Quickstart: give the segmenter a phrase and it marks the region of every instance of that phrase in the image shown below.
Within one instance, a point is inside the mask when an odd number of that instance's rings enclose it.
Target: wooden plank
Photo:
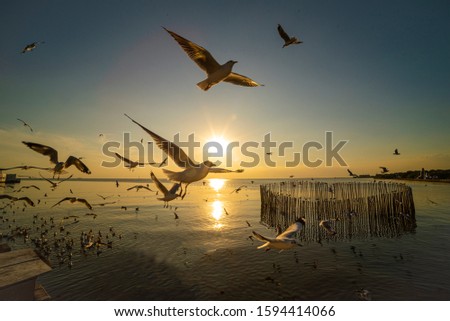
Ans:
[[[29,249],[20,250],[2,253],[0,255],[0,289],[12,285],[16,283],[35,278],[40,275],[51,270],[51,268],[43,261],[39,257],[33,250]]]

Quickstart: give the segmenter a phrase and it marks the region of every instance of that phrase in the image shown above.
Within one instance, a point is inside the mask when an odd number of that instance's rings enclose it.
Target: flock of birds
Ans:
[[[178,167],[184,169],[180,171],[162,170],[169,179],[175,183],[168,189],[151,170],[150,176],[161,196],[156,198],[164,203],[164,207],[169,207],[169,202],[179,198],[184,199],[190,184],[203,180],[210,173],[242,173],[243,169],[231,170],[217,167],[209,160],[199,163],[189,157],[180,147],[150,130],[126,114],[124,115],[153,138],[156,144],[167,156],[161,163],[145,163],[131,160],[115,152],[115,156],[121,160],[130,171],[139,166],[150,165],[159,168],[166,164],[168,156]],[[196,63],[199,68],[206,73],[206,78],[196,84],[200,89],[207,91],[213,86],[222,82],[226,82],[236,85],[250,87],[265,86],[250,78],[232,71],[237,61],[230,60],[223,64],[219,64],[208,50],[168,29],[163,27],[180,46],[192,61]],[[80,157],[69,155],[65,161],[59,161],[57,150],[49,146],[37,143],[23,141],[22,143],[32,150],[49,158],[53,167],[44,167],[23,165],[6,168],[0,168],[0,171],[19,169],[25,170],[36,169],[50,171],[53,175],[52,179],[44,177],[39,173],[42,179],[49,183],[52,191],[56,189],[60,184],[70,179],[73,175],[60,180],[60,175],[67,174],[67,170],[73,166],[83,174],[92,174]],[[303,229],[306,223],[304,218],[299,218],[284,231],[278,230],[276,237],[263,236],[255,231],[251,232],[255,238],[263,243],[258,249],[274,249],[282,251],[301,246],[296,237]],[[80,239],[81,249],[85,251],[95,247],[98,255],[101,246],[112,247],[111,237],[116,235],[111,227],[105,241],[101,232],[95,233],[91,231],[81,233]],[[64,227],[60,225],[59,239],[56,231],[52,247],[72,250],[74,243],[73,238],[63,235]],[[45,230],[40,237],[33,240],[34,245],[45,252],[49,252],[50,245],[47,236],[50,231],[46,228],[47,220],[42,218],[41,228]],[[282,48],[303,43],[298,38],[289,36],[279,23],[276,29],[284,42]],[[68,196],[55,203],[52,208],[64,203],[80,203],[92,211],[93,207],[86,199],[72,196]],[[11,207],[16,202],[22,201],[31,206],[35,206],[34,202],[27,197],[16,197],[5,194],[0,196],[0,200],[7,200],[11,203],[5,205]],[[40,41],[29,44],[23,48],[22,53],[29,53],[45,42]],[[336,234],[330,222],[325,220],[318,223],[331,235]],[[17,230],[8,237],[20,235],[26,238],[28,234],[27,230]],[[143,188],[152,191],[148,186],[138,185],[129,188],[138,191]],[[25,121],[18,118],[20,122],[33,133],[33,128]],[[13,192],[19,192],[27,188],[40,188],[31,184]],[[247,186],[241,185],[230,193],[237,193]],[[77,217],[64,217],[65,220],[73,218],[72,225],[78,222]],[[387,167],[380,167],[384,173],[388,172]],[[72,263],[70,259],[72,255],[69,250],[69,267]],[[55,225],[51,218],[49,222],[54,229]],[[349,170],[349,176],[358,177]],[[101,207],[109,203],[94,204]],[[37,215],[32,223],[37,224]],[[396,148],[394,155],[400,155]],[[63,257],[64,249],[59,255]],[[97,195],[105,200],[105,196]],[[93,212],[88,215],[96,216]],[[117,188],[120,183],[116,182]],[[121,207],[126,210],[125,206]]]
[[[388,168],[384,166],[380,166],[379,168],[381,169],[381,173],[384,174],[389,172],[389,170]],[[348,174],[352,177],[357,178],[359,177],[359,175],[354,173],[349,169],[347,169]],[[401,155],[400,154],[397,148],[396,148],[393,153],[393,155],[397,156]]]

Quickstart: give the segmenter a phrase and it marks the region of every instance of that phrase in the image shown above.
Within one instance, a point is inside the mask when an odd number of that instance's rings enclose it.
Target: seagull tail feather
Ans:
[[[206,91],[209,89],[210,89],[211,85],[212,84],[210,84],[208,79],[206,79],[198,83],[197,84],[198,87],[203,90]]]

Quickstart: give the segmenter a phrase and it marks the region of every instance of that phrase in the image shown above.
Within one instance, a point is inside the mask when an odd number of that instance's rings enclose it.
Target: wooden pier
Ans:
[[[405,233],[412,232],[416,227],[414,202],[411,188],[405,184],[389,182],[342,182],[330,183],[314,181],[299,181],[292,180],[284,182],[260,185],[261,201],[261,221],[270,227],[278,226],[285,228],[300,217],[304,217],[306,221],[305,231],[298,236],[305,241],[320,241],[324,239],[342,240],[355,238],[386,237],[395,237]],[[328,220],[336,232],[332,235],[318,224],[323,220]]]

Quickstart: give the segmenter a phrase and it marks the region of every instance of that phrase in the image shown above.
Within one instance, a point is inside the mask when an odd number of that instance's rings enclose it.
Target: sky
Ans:
[[[192,156],[199,162],[205,159],[202,147],[210,141],[233,142],[239,146],[223,157],[209,157],[230,169],[245,168],[243,174],[230,174],[227,178],[302,177],[341,177],[347,175],[347,168],[358,174],[376,174],[383,165],[393,172],[420,169],[450,169],[450,3],[446,1],[170,1],[3,1],[0,6],[0,167],[23,165],[48,166],[48,158],[27,148],[22,141],[44,144],[57,149],[61,161],[71,155],[81,157],[92,172],[91,177],[148,177],[150,167],[138,168],[131,172],[121,164],[111,167],[113,151],[148,162],[149,149],[154,150],[154,161],[161,161],[163,156],[146,133],[123,115],[126,113],[159,135],[172,141],[177,134],[185,142],[192,133],[200,146]],[[205,93],[195,85],[207,77],[162,27],[166,28],[207,49],[220,64],[236,59],[233,71],[247,76],[264,86],[249,88],[221,82]],[[282,48],[283,42],[276,29],[280,23],[289,35],[298,37],[303,43]],[[268,134],[275,145],[267,156],[262,143]],[[36,41],[44,41],[35,50],[22,54],[23,46]],[[328,159],[339,142],[344,145],[334,152],[343,160]],[[136,147],[128,148],[127,141],[138,144],[142,138],[142,153]],[[23,119],[33,127],[33,133],[16,119]],[[68,169],[77,177],[88,177],[73,168]],[[298,164],[290,166],[297,153],[301,156]],[[332,133],[332,142],[326,142],[327,131]],[[37,176],[36,171],[18,174]],[[392,155],[395,148],[399,149],[401,156]],[[174,164],[169,163],[168,169],[178,170]],[[279,146],[284,144],[289,147],[282,151]],[[307,165],[319,160],[316,166]]]

